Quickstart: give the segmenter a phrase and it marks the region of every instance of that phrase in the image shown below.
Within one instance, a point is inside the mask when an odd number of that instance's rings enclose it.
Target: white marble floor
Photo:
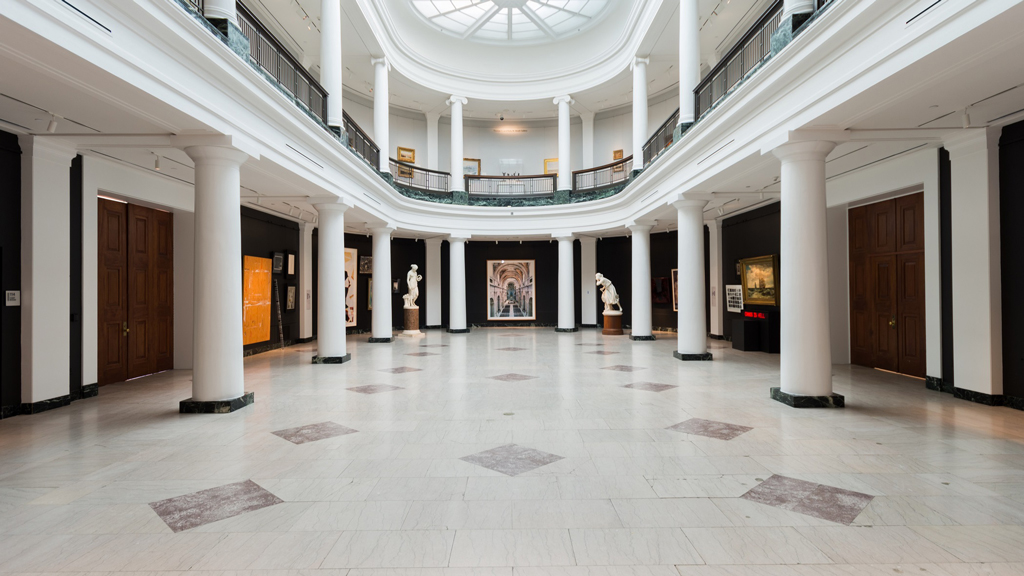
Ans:
[[[560,335],[549,329],[477,329],[467,336],[430,331],[425,338],[370,345],[365,336],[349,338],[354,361],[344,365],[311,365],[315,342],[246,359],[246,389],[255,392],[256,404],[230,415],[180,415],[176,403],[190,396],[190,373],[171,372],[101,389],[100,395],[50,412],[0,421],[0,573],[174,572],[191,571],[232,575],[309,572],[337,575],[651,575],[706,576],[858,574],[1007,575],[1024,573],[1024,412],[981,406],[925,389],[921,381],[860,368],[835,366],[836,391],[847,396],[845,410],[795,410],[769,399],[769,387],[778,383],[778,356],[737,352],[713,342],[714,361],[683,363],[672,358],[673,335],[638,343],[590,330]],[[236,483],[253,504],[242,513],[214,521],[179,511],[177,533],[154,511],[215,494],[229,498]],[[681,432],[701,428],[699,420],[667,430],[693,418],[751,428],[717,428],[728,440]],[[840,507],[853,521],[824,520]],[[741,497],[761,485],[758,496]]]

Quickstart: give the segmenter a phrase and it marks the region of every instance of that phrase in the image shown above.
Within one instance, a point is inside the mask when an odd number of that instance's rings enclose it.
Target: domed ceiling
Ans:
[[[559,40],[580,32],[596,23],[609,12],[610,0],[410,0],[417,14],[430,25],[459,39],[487,43],[510,44],[531,44]]]

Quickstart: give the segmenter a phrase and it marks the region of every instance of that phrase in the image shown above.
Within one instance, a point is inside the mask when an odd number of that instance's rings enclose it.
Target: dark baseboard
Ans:
[[[71,396],[72,401],[98,396],[99,391],[99,387],[97,383],[90,384],[83,385],[80,390],[72,393]]]
[[[581,328],[601,328],[602,326],[598,324],[583,324],[582,323]]]
[[[631,334],[628,338],[633,341],[655,341],[656,337],[652,334],[653,335],[639,336],[635,336]]]
[[[677,359],[681,361],[712,361],[713,357],[712,353],[696,354],[683,354],[677,351],[673,351],[673,356]]]
[[[247,357],[287,347],[292,345],[296,342],[292,340],[286,340],[283,344],[279,341],[271,343],[267,343],[257,344],[247,349],[243,349],[243,357]]]
[[[310,337],[306,338],[300,338],[295,340],[296,345],[297,344],[303,344],[311,342],[315,340],[315,337]]]
[[[992,395],[961,388],[953,387],[953,394],[955,398],[966,400],[988,406],[1003,406],[1005,397],[1002,395]]]
[[[949,384],[939,377],[926,376],[925,381],[925,385],[927,389],[952,394],[953,392],[953,386]]]
[[[519,321],[491,321],[493,322],[473,323],[469,325],[472,328],[499,328],[522,327],[545,328],[557,328],[557,324],[551,323],[546,323]]]
[[[74,401],[98,396],[99,391],[99,387],[97,383],[83,385],[79,390],[71,394],[32,403],[23,403],[19,405],[12,405],[0,407],[0,419],[8,418],[19,415],[31,415],[70,405]]]
[[[718,340],[725,341],[726,337],[723,335],[709,334],[709,338],[714,340]]]
[[[233,412],[250,405],[254,403],[254,392],[247,392],[241,397],[229,400],[217,401],[194,401],[190,398],[179,403],[179,412],[185,414],[224,414]]]
[[[424,326],[423,329],[426,330],[442,329],[444,327],[441,325],[427,325],[429,326]]]
[[[1017,410],[1024,410],[1024,398],[1012,396],[1003,396],[1003,405],[1010,408]]]
[[[6,406],[0,406],[0,420],[12,417],[20,414],[20,405],[10,405]]]
[[[556,327],[555,332],[560,333],[574,333],[579,331],[579,327],[574,327],[572,328],[557,328]]]
[[[21,403],[21,414],[26,415],[36,414],[53,409],[70,405],[72,398],[70,394],[39,401],[32,403]]]
[[[782,391],[776,386],[771,389],[771,398],[782,403],[795,408],[840,408],[845,407],[845,399],[842,395],[836,394],[829,396],[801,396],[789,394]]]
[[[390,343],[394,342],[394,337],[380,338],[370,337],[368,340],[369,343]]]
[[[452,329],[450,328],[446,331],[451,334],[465,334],[470,333],[471,329],[470,328],[458,329]]]
[[[340,364],[351,361],[351,352],[340,357],[327,357],[315,356],[311,359],[313,364]]]

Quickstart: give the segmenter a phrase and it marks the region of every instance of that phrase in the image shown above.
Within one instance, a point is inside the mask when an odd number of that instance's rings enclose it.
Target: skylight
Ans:
[[[491,43],[506,43],[529,44],[558,40],[581,31],[593,24],[606,12],[609,5],[609,0],[410,0],[418,14],[428,23],[446,33],[462,39]]]

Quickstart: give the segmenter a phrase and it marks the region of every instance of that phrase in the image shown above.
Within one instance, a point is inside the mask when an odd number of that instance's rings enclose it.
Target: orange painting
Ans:
[[[272,259],[244,255],[243,260],[243,345],[270,341],[271,307],[271,298],[272,286],[271,275]]]

